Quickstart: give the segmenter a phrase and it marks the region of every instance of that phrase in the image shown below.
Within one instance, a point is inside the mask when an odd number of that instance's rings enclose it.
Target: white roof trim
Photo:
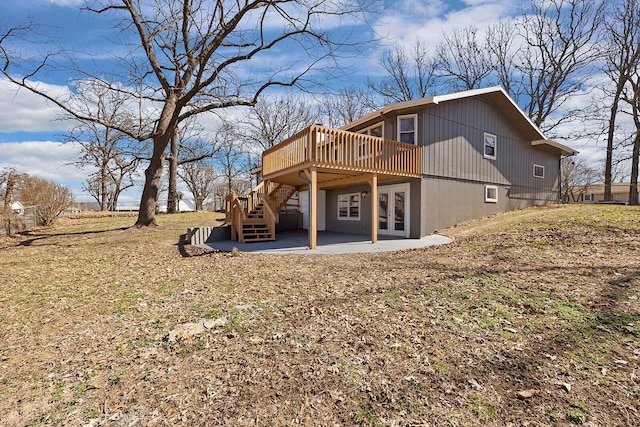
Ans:
[[[504,100],[508,101],[511,106],[526,122],[539,138],[531,142],[533,146],[544,144],[560,150],[562,155],[569,156],[579,153],[576,150],[551,140],[548,140],[542,132],[531,120],[528,116],[508,94],[501,86],[490,87],[470,90],[408,101],[392,104],[350,123],[340,128],[344,130],[353,128],[380,117],[395,111],[445,102],[495,93],[501,93]]]
[[[474,89],[465,91],[442,95],[438,95],[433,97],[433,103],[437,103],[441,102],[476,96],[480,95],[499,91],[505,94],[509,98],[510,98],[501,86],[493,86],[493,87]]]
[[[561,155],[566,156],[571,156],[579,153],[578,151],[571,148],[562,144],[552,140],[545,139],[543,140],[536,140],[531,142],[531,146],[543,145],[547,145],[554,148],[561,150]]]
[[[529,117],[500,85],[486,88],[476,89],[456,93],[437,96],[433,97],[433,103],[437,104],[440,102],[455,100],[470,97],[496,92],[501,92],[506,100],[510,103],[539,135],[541,140],[546,138],[540,129],[533,123]]]

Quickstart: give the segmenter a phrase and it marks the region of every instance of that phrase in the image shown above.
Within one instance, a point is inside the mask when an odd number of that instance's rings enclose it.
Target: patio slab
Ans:
[[[328,232],[318,232],[316,249],[308,249],[308,233],[283,233],[277,235],[277,240],[268,242],[240,243],[236,241],[221,241],[195,245],[205,249],[211,249],[229,252],[235,247],[241,252],[252,253],[285,254],[340,254],[386,252],[419,248],[450,243],[454,240],[447,236],[435,234],[418,239],[402,239],[386,237],[379,237],[377,244],[371,244],[370,236]]]

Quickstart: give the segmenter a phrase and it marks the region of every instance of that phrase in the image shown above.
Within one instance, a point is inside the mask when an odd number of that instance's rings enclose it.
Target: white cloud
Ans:
[[[91,198],[81,189],[90,171],[84,170],[71,164],[78,157],[79,145],[74,143],[62,143],[50,141],[31,141],[29,142],[14,142],[0,143],[0,169],[7,167],[12,167],[19,173],[24,173],[68,186],[72,189],[76,201],[87,201]]]
[[[77,159],[79,151],[79,145],[74,143],[68,143],[62,144],[58,142],[50,141],[32,141],[30,142],[14,142],[0,143],[0,167],[10,166],[15,167],[18,172],[25,173],[60,182],[66,179],[84,179],[87,173],[76,167],[69,164]]]
[[[48,102],[43,98],[23,88],[17,86],[4,79],[0,79],[0,132],[26,132],[61,131],[69,129],[72,123],[67,120],[60,120],[60,109]],[[55,96],[62,96],[69,93],[68,87],[39,82],[35,82],[40,89]]]
[[[64,7],[75,7],[84,4],[84,0],[47,0],[47,3]]]
[[[389,41],[405,47],[410,46],[418,39],[422,40],[429,46],[435,46],[443,40],[443,34],[457,28],[463,28],[470,25],[481,27],[504,18],[509,17],[519,12],[519,2],[513,2],[493,0],[474,0],[465,1],[465,6],[461,8],[455,8],[440,0],[421,1],[417,0],[400,0],[394,4],[393,10],[387,10],[385,16],[375,24],[378,33]]]

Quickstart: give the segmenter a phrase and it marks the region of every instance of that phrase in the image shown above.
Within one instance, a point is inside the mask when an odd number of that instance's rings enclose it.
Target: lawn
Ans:
[[[619,206],[564,206],[523,210],[463,224],[442,232],[456,238],[453,244],[409,251],[341,256],[232,254],[208,252],[181,244],[186,227],[217,224],[215,213],[182,214],[159,217],[159,228],[129,229],[134,217],[64,219],[56,226],[0,243],[0,425],[256,425],[261,426],[396,425],[474,426],[479,425],[549,425],[640,426],[640,208]],[[194,334],[178,326],[204,320],[210,328]]]

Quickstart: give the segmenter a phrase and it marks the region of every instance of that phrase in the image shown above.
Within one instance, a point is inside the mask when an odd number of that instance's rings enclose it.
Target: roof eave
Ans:
[[[559,150],[562,156],[570,156],[578,154],[579,152],[567,146],[552,140],[546,139],[539,140],[535,140],[531,142],[531,146],[545,146],[553,148]]]

